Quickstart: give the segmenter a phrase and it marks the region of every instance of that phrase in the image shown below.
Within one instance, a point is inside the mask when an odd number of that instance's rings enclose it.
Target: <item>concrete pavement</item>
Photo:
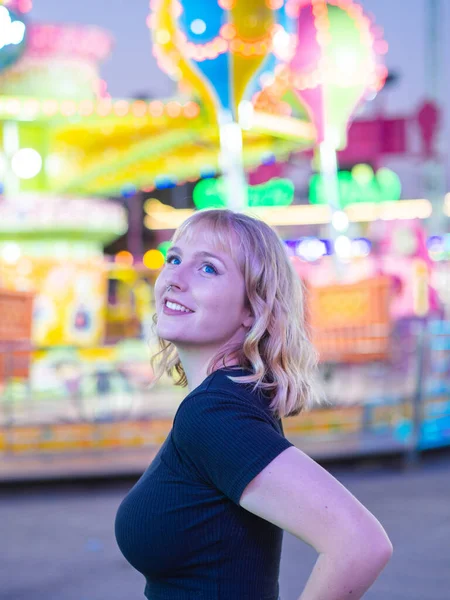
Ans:
[[[143,600],[143,578],[126,563],[116,546],[113,531],[114,517],[119,503],[135,480],[127,479],[32,486],[24,484],[0,488],[1,539],[0,544],[0,600]],[[385,527],[394,545],[394,556],[382,575],[365,597],[369,600],[450,600],[450,451],[425,455],[417,469],[402,471],[390,466],[380,467],[378,463],[354,463],[327,467],[359,499],[372,511]],[[280,581],[283,600],[296,600],[315,560],[315,552],[297,539],[285,533]]]

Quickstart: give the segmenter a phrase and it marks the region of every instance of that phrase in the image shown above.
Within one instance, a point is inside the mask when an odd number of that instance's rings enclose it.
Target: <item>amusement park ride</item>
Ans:
[[[27,375],[41,394],[62,363],[72,365],[91,361],[90,372],[110,373],[86,389],[95,394],[111,379],[121,391],[129,391],[129,383],[119,384],[111,364],[129,364],[141,353],[141,365],[132,375],[142,391],[151,378],[145,347],[151,326],[153,282],[164,260],[163,248],[150,250],[142,258],[123,250],[109,260],[102,249],[127,231],[127,211],[118,198],[198,181],[193,200],[197,208],[224,206],[257,214],[282,232],[305,226],[328,227],[326,236],[284,241],[295,267],[310,292],[312,329],[323,363],[387,361],[392,353],[391,335],[395,320],[420,318],[446,309],[432,288],[434,263],[450,253],[450,239],[437,237],[428,249],[421,221],[431,215],[429,200],[400,200],[400,189],[392,172],[361,167],[346,175],[339,174],[338,159],[352,153],[358,122],[348,131],[359,105],[382,89],[388,73],[381,60],[388,49],[381,32],[354,0],[220,0],[201,4],[193,0],[151,0],[148,22],[159,66],[180,83],[177,98],[149,100],[112,99],[99,73],[100,63],[111,53],[112,36],[96,26],[37,24],[30,19],[31,0],[0,1],[0,169],[3,185],[0,207],[0,384],[8,394]],[[263,165],[276,164],[280,175],[290,155],[308,152],[317,171],[310,204],[294,204],[293,184],[281,176],[251,186],[246,173]],[[167,231],[167,235],[193,211],[176,209],[150,198],[145,205],[147,229]],[[406,124],[396,124],[394,150],[402,151]],[[67,394],[73,394],[73,369],[61,369]],[[434,117],[429,111],[421,115],[425,130]],[[130,344],[104,345],[127,338]],[[5,359],[5,347],[13,360]]]

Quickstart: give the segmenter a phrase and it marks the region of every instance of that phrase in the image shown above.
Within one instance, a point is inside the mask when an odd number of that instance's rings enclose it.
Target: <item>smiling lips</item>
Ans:
[[[163,311],[165,314],[177,316],[191,314],[194,312],[183,305],[177,302],[167,299],[165,299],[163,307]]]

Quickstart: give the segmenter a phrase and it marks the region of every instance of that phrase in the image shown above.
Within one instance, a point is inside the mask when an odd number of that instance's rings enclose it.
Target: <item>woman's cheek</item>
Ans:
[[[229,305],[229,299],[227,298],[225,293],[222,295],[215,295],[211,297],[209,303],[208,301],[209,308],[210,306],[211,311],[221,311],[223,307],[227,306],[228,303]]]

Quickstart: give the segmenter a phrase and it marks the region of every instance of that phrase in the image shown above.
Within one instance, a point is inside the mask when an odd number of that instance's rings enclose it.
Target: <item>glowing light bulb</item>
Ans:
[[[164,29],[160,29],[162,30],[158,30],[155,34],[155,39],[157,43],[157,44],[164,45],[166,44],[170,41],[171,37],[169,31],[168,31]]]
[[[128,251],[124,250],[118,252],[115,257],[115,263],[123,265],[132,266],[134,261],[133,255]]]
[[[197,35],[199,35],[203,34],[206,30],[206,23],[201,19],[196,19],[191,22],[190,28],[193,33]]]
[[[37,175],[41,171],[43,162],[40,154],[35,150],[31,148],[24,148],[17,151],[12,158],[11,163],[11,167],[14,173],[21,179],[31,179]]]
[[[340,232],[343,232],[347,230],[349,225],[349,221],[348,217],[346,213],[342,211],[335,211],[332,217],[332,224],[334,228],[335,229]]]
[[[312,238],[303,240],[299,243],[296,249],[296,254],[301,258],[309,262],[313,262],[317,260],[326,254],[326,247],[323,241],[315,238]]]
[[[13,264],[17,262],[20,258],[21,252],[20,248],[18,244],[13,242],[11,242],[3,245],[1,249],[0,255],[4,262],[8,264]]]
[[[143,263],[147,268],[151,270],[155,270],[159,269],[164,265],[165,259],[164,254],[159,250],[155,249],[151,249],[144,254],[143,259]]]
[[[283,28],[279,28],[276,32],[273,37],[273,46],[274,52],[277,56],[283,60],[288,60],[290,57],[292,52],[291,45],[291,37]]]
[[[349,259],[352,255],[352,242],[347,236],[341,235],[335,240],[334,247],[336,254],[342,259]]]
[[[363,238],[359,238],[352,241],[352,255],[356,257],[365,257],[369,255],[371,250],[371,244],[369,240]]]

